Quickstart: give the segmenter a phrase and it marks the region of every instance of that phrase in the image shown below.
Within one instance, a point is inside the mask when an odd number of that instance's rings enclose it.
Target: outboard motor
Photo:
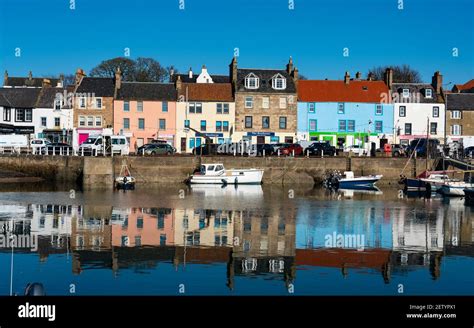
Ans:
[[[44,284],[38,283],[28,283],[25,289],[25,296],[44,296],[46,295],[45,292],[43,285]]]

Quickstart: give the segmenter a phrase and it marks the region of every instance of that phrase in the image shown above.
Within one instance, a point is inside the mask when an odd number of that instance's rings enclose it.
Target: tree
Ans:
[[[164,82],[168,80],[170,68],[165,68],[156,60],[152,58],[140,57],[135,60],[123,57],[115,58],[103,61],[91,70],[90,75],[94,77],[107,77],[111,78],[115,77],[115,73],[119,67],[122,73],[122,79],[125,81],[150,82]]]
[[[122,79],[126,81],[132,81],[134,77],[135,71],[135,61],[131,59],[122,57],[115,58],[103,61],[95,67],[90,71],[90,76],[95,77],[103,77],[114,78],[118,67],[121,69],[122,75]]]
[[[367,77],[371,73],[374,80],[384,80],[384,74],[387,68],[393,68],[393,83],[418,83],[422,82],[420,73],[417,70],[413,69],[408,65],[405,64],[401,66],[400,65],[390,66],[382,66],[374,67],[368,71]]]

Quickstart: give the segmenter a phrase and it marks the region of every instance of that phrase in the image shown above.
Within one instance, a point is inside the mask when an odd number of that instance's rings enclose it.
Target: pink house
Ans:
[[[177,94],[174,84],[150,82],[121,82],[117,87],[117,93],[114,102],[114,133],[125,135],[129,141],[130,145],[130,151],[135,152],[137,148],[156,139],[164,140],[171,145],[175,147],[176,121],[176,104]]]

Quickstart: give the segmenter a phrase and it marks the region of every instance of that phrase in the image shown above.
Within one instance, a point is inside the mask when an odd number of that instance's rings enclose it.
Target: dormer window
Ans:
[[[272,79],[272,88],[278,90],[282,90],[286,89],[286,78],[285,78],[280,74],[276,74]]]
[[[62,103],[61,99],[55,99],[54,104],[54,109],[57,110],[61,110],[62,104]]]
[[[426,89],[425,92],[425,97],[428,98],[432,98],[432,89]]]
[[[251,73],[245,78],[245,87],[248,89],[258,89],[259,87],[259,79],[255,74]]]
[[[403,89],[402,94],[403,98],[409,98],[410,94],[409,89]]]

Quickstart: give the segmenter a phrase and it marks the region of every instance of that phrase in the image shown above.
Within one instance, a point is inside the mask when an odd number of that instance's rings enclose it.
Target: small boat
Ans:
[[[450,181],[443,184],[440,190],[441,193],[446,196],[465,196],[465,189],[474,188],[474,183],[470,183],[462,181]]]
[[[369,190],[373,190],[375,187],[375,183],[380,180],[384,176],[380,175],[374,175],[355,177],[353,171],[345,171],[343,175],[338,172],[333,173],[325,180],[324,184],[328,187],[333,187],[339,189],[348,189]]]
[[[125,190],[129,189],[131,190],[135,189],[135,179],[131,174],[129,169],[125,162],[123,162],[121,168],[119,176],[115,179],[115,186],[117,189],[121,189]]]
[[[248,169],[232,169],[226,170],[223,164],[219,163],[215,164],[202,164],[199,171],[190,176],[187,180],[188,183],[193,184],[261,184],[264,171],[263,169],[258,169],[254,168]]]
[[[415,178],[405,178],[401,181],[405,186],[405,191],[435,191],[439,190],[444,183],[455,180],[450,178],[446,173],[453,171],[424,171],[419,175]]]
[[[466,188],[465,190],[464,188],[465,200],[465,204],[467,205],[474,206],[474,188]]]

